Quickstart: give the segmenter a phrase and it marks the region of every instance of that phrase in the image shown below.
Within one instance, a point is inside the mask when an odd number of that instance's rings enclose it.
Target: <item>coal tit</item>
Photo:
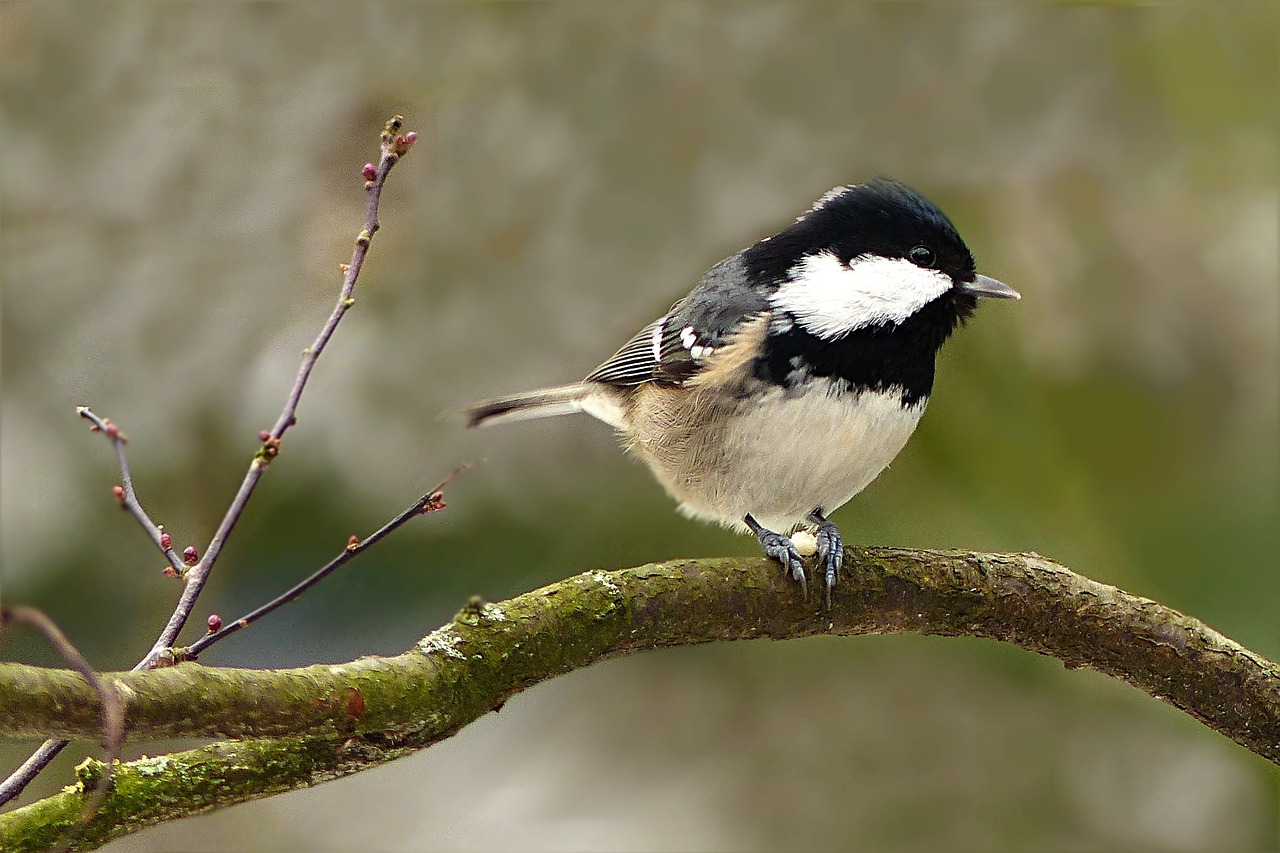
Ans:
[[[978,297],[1021,298],[1010,286],[976,272],[974,258],[948,217],[918,192],[892,179],[879,178],[829,191],[785,229],[714,265],[691,291],[580,382],[475,404],[465,412],[470,426],[583,411],[618,429],[627,449],[643,460],[686,514],[753,533],[769,556],[808,591],[800,551],[789,535],[803,527],[810,528],[829,599],[844,557],[841,534],[826,517],[868,485],[900,452],[923,414],[934,380],[936,354],[949,335],[974,312]]]

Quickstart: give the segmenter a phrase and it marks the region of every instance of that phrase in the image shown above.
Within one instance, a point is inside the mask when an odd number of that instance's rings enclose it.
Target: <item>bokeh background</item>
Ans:
[[[885,171],[922,189],[952,215],[986,271],[1019,287],[1021,304],[987,304],[941,355],[938,390],[918,434],[889,472],[835,517],[855,543],[1041,551],[1093,577],[1181,608],[1266,655],[1280,656],[1276,137],[1278,6],[1238,3],[1133,8],[1035,4],[652,3],[431,4],[40,2],[0,8],[3,90],[3,401],[0,424],[3,595],[46,609],[100,668],[128,668],[148,646],[179,593],[149,545],[109,496],[116,477],[108,447],[72,413],[87,402],[125,428],[142,499],[180,544],[205,544],[330,305],[364,205],[359,171],[386,116],[399,111],[423,139],[393,176],[357,302],[319,368],[284,448],[243,520],[197,614],[234,618],[377,526],[460,461],[488,458],[449,490],[449,510],[413,525],[281,613],[210,652],[209,665],[285,666],[403,650],[476,594],[495,600],[594,567],[620,567],[681,555],[755,554],[753,541],[683,520],[602,425],[580,418],[468,433],[439,413],[482,396],[577,378],[685,291],[710,264],[783,225],[829,187]],[[156,829],[112,845],[111,851],[532,849],[1275,849],[1280,842],[1280,776],[1273,767],[1155,700],[1110,679],[990,642],[910,636],[682,648],[607,663],[532,689],[439,747],[354,778]],[[25,799],[55,791],[90,745],[68,750]],[[15,635],[0,650],[7,658],[53,662],[36,641]],[[0,744],[5,773],[35,744]],[[182,745],[131,744],[132,756]]]

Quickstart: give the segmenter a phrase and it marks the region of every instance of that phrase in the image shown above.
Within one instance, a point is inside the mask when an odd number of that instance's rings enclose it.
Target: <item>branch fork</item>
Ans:
[[[377,165],[367,164],[361,171],[367,198],[364,219],[349,263],[341,264],[342,281],[337,302],[313,343],[304,352],[301,365],[280,414],[272,428],[259,434],[260,445],[250,462],[244,478],[203,554],[190,546],[180,556],[172,546],[172,537],[147,514],[136,494],[126,452],[127,437],[111,419],[100,416],[86,406],[78,406],[75,412],[111,441],[119,466],[121,481],[112,491],[122,507],[135,519],[167,560],[165,574],[183,578],[184,586],[174,610],[148,652],[134,668],[134,672],[168,665],[182,656],[172,651],[227,541],[252,496],[264,471],[280,453],[284,433],[297,423],[297,409],[314,367],[348,309],[354,304],[353,294],[374,233],[379,229],[378,212],[383,185],[393,166],[410,150],[418,138],[416,132],[401,133],[404,119],[397,114],[387,121],[379,136],[379,159]],[[20,768],[0,783],[0,806],[13,799],[68,743],[64,740],[47,740]],[[250,622],[241,621],[204,636],[205,645]]]

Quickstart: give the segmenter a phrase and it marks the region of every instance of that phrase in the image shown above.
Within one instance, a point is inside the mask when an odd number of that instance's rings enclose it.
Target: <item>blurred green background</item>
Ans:
[[[72,412],[84,402],[123,425],[142,499],[180,544],[205,544],[332,302],[364,205],[359,170],[385,117],[399,111],[423,139],[393,176],[356,305],[320,365],[282,454],[251,505],[197,612],[231,618],[271,596],[380,523],[461,461],[488,458],[449,490],[449,510],[411,526],[283,612],[210,652],[208,665],[283,666],[403,650],[477,593],[494,600],[582,571],[686,555],[755,554],[753,541],[684,520],[602,425],[580,418],[468,433],[439,413],[480,397],[580,377],[723,257],[784,225],[829,187],[885,171],[921,189],[951,214],[986,271],[1019,287],[1022,303],[987,305],[944,351],[931,411],[898,462],[835,518],[853,543],[1040,551],[1088,575],[1180,608],[1271,658],[1280,655],[1276,75],[1280,17],[1275,4],[1108,6],[776,3],[278,4],[41,2],[0,7],[3,96],[3,403],[0,420],[3,595],[45,608],[101,669],[129,667],[148,646],[179,593],[149,544],[109,496],[116,477],[109,449]],[[156,829],[117,843],[111,850],[729,849],[1275,849],[1280,843],[1280,773],[1174,710],[1117,682],[990,642],[906,636],[683,648],[609,663],[535,688],[435,749],[355,778]],[[68,750],[25,799],[63,786],[84,747]],[[52,661],[32,639],[15,635],[1,650],[10,659]],[[4,743],[5,772],[35,744]]]

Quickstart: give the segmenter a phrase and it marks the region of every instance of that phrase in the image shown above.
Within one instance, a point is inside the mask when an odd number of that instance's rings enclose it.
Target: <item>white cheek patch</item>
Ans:
[[[831,339],[870,325],[903,322],[926,304],[940,296],[952,287],[950,276],[935,270],[922,268],[905,259],[863,255],[853,259],[847,266],[829,251],[803,258],[790,272],[790,277],[769,298],[776,309],[791,313],[806,330],[820,337]]]

